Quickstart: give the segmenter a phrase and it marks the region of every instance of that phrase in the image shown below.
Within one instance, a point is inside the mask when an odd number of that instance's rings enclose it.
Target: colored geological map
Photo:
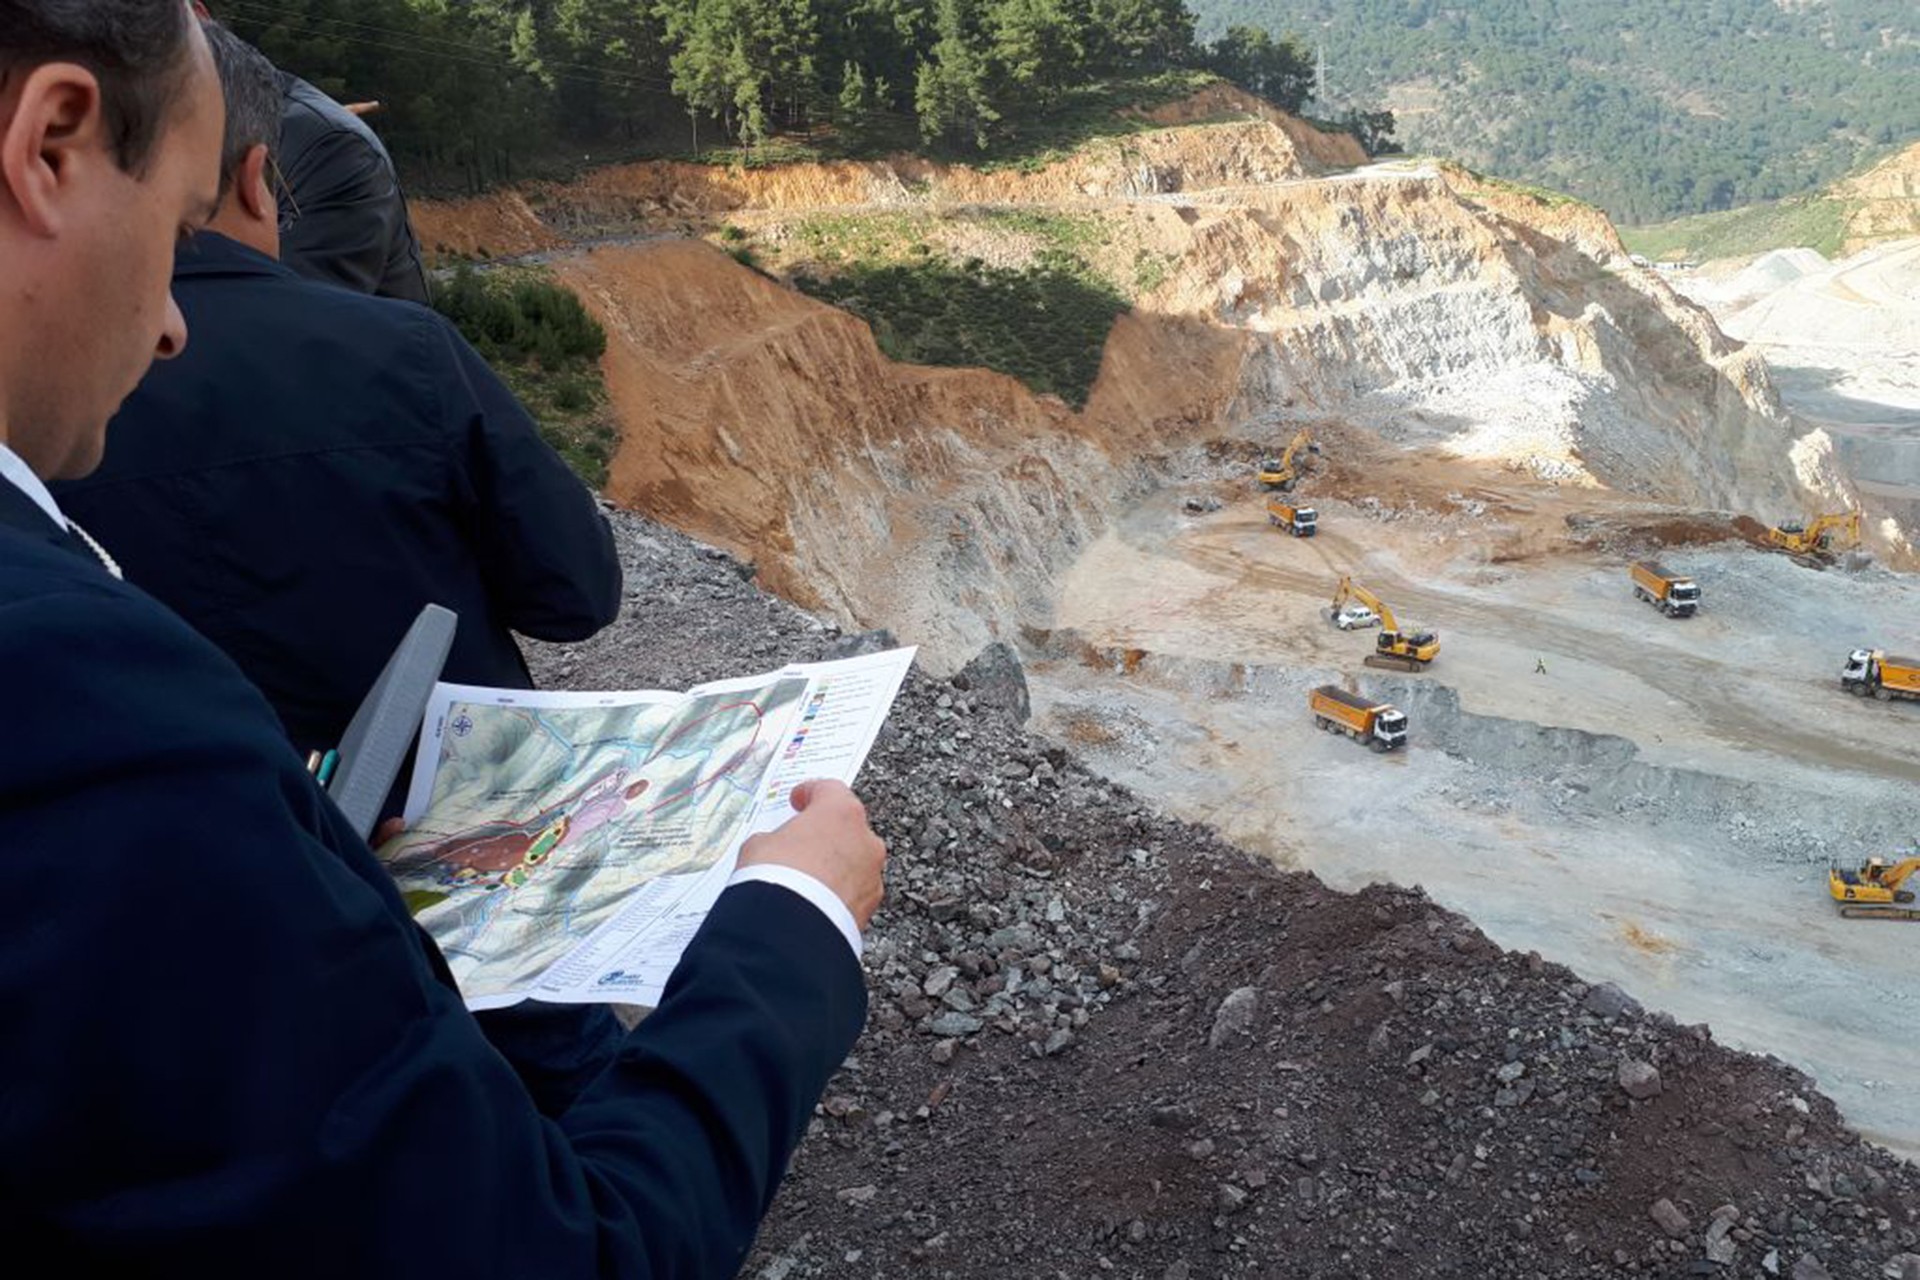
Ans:
[[[429,807],[382,855],[417,918],[439,943],[468,999],[523,989],[618,910],[634,892],[666,875],[704,871],[718,861],[744,827],[783,731],[808,685],[805,678],[784,676],[747,688],[616,706],[541,707],[455,702],[449,708]]]

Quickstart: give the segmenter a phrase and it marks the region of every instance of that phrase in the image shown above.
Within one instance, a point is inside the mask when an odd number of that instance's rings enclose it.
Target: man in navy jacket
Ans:
[[[452,608],[459,620],[444,679],[492,687],[529,688],[533,684],[512,630],[550,641],[584,640],[618,615],[622,578],[610,531],[590,492],[541,438],[533,421],[448,321],[429,309],[305,280],[274,260],[280,246],[270,146],[281,134],[282,78],[263,54],[215,23],[204,26],[223,89],[222,204],[211,225],[177,250],[173,291],[195,342],[175,359],[155,364],[109,425],[106,459],[86,480],[52,487],[60,507],[117,558],[128,580],[158,598],[229,655],[274,707],[299,753],[335,747],[395,645],[427,602]],[[561,1109],[613,1054],[621,1029],[607,1007],[524,1004],[479,1015],[490,1040],[511,1053],[542,1110]],[[403,775],[387,807],[401,809]]]
[[[158,597],[231,656],[269,699],[301,752],[336,747],[359,703],[424,603],[441,603],[460,618],[446,680],[521,689],[533,683],[511,631],[550,641],[582,641],[618,615],[622,581],[612,535],[590,492],[542,438],[530,417],[447,320],[426,308],[308,281],[276,261],[280,246],[270,145],[279,135],[280,80],[266,57],[220,27],[209,27],[228,109],[222,160],[223,205],[207,230],[181,245],[172,290],[195,341],[177,359],[155,364],[109,425],[105,460],[87,479],[53,488],[60,506],[118,558],[129,580]]]
[[[152,358],[177,355],[187,331],[168,293],[172,241],[212,216],[223,108],[204,42],[179,0],[0,0],[0,670],[7,714],[0,728],[0,1036],[9,1048],[0,1088],[0,1227],[21,1257],[55,1258],[70,1272],[203,1276],[724,1276],[736,1272],[814,1102],[860,1027],[865,990],[846,934],[878,905],[883,850],[847,789],[822,782],[802,791],[797,817],[743,851],[743,869],[693,941],[661,1004],[567,1111],[543,1118],[506,1060],[486,1042],[380,866],[313,785],[263,700],[223,655],[149,597],[116,579],[110,559],[65,520],[42,480],[81,475],[99,459],[106,419]]]

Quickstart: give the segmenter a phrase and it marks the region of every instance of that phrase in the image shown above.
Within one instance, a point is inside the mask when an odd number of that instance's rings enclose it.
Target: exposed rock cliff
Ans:
[[[1867,172],[1836,186],[1835,195],[1857,202],[1848,218],[1845,247],[1847,252],[1881,240],[1920,235],[1920,143],[1916,143],[1882,161]]]
[[[1326,170],[1359,159],[1350,144],[1283,117],[1150,132],[1098,143],[1036,173],[982,172],[912,160],[741,171],[667,163],[607,169],[576,184],[420,211],[422,238],[440,248],[537,247],[593,234],[683,231],[733,218],[776,245],[789,225],[827,210],[918,218],[936,252],[961,252],[948,224],[997,206],[1056,206],[1098,223],[1110,258],[1162,263],[1108,338],[1099,380],[1079,413],[993,373],[897,366],[881,355],[862,321],[808,299],[702,245],[671,239],[560,254],[557,269],[586,295],[614,337],[607,364],[625,436],[609,495],[705,535],[754,560],[771,587],[851,618],[881,618],[952,663],[1046,605],[1053,571],[1102,526],[1113,504],[1148,489],[1185,449],[1227,436],[1263,441],[1297,420],[1431,457],[1451,457],[1685,505],[1774,512],[1804,506],[1800,486],[1843,487],[1821,437],[1807,438],[1778,407],[1762,365],[1650,272],[1633,267],[1601,214],[1448,169],[1406,164]],[[999,256],[1041,251],[1009,242]]]
[[[1035,171],[981,170],[904,154],[877,161],[802,163],[753,168],[661,161],[607,167],[568,184],[537,183],[516,191],[451,202],[420,202],[415,209],[416,230],[429,252],[492,257],[554,247],[568,239],[658,229],[664,219],[707,219],[734,212],[836,209],[878,209],[987,204],[1060,204],[1283,181],[1363,163],[1366,157],[1348,134],[1325,134],[1268,107],[1264,114],[1274,117],[1170,128],[1096,141]],[[1236,109],[1203,94],[1188,107],[1210,114]]]
[[[1007,619],[1046,605],[1053,570],[1097,532],[1105,506],[1129,484],[1130,453],[1213,430],[1235,385],[1240,346],[1233,334],[1168,317],[1124,316],[1108,340],[1107,367],[1087,408],[1079,415],[997,373],[898,366],[880,354],[863,322],[778,285],[701,243],[670,242],[598,251],[559,266],[609,327],[608,382],[626,434],[607,489],[612,499],[714,539],[754,562],[770,589],[851,617],[886,615],[890,625],[951,659],[971,655]]]

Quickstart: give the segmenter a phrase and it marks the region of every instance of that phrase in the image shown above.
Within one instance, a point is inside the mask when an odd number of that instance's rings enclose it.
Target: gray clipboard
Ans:
[[[438,682],[457,628],[455,612],[430,603],[423,608],[354,715],[338,747],[339,763],[326,791],[363,840],[370,837],[383,804],[415,740],[434,686]]]

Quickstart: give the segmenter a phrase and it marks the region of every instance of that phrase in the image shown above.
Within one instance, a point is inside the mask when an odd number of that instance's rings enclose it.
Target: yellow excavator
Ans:
[[[1387,603],[1347,576],[1343,576],[1331,605],[1331,620],[1343,630],[1370,624],[1376,616],[1381,628],[1376,638],[1375,651],[1363,660],[1367,666],[1412,671],[1421,670],[1434,660],[1440,650],[1438,634],[1421,627],[1411,626],[1403,631]]]
[[[1861,517],[1858,510],[1848,512],[1819,515],[1810,522],[1789,521],[1768,529],[1768,542],[1795,555],[1810,556],[1858,547],[1861,540]]]
[[[1309,429],[1304,427],[1297,431],[1280,458],[1263,460],[1259,468],[1258,479],[1261,485],[1268,490],[1290,491],[1307,468],[1303,453],[1318,454],[1321,448],[1313,440]]]
[[[1856,871],[1835,865],[1829,870],[1829,889],[1843,916],[1862,918],[1887,918],[1920,920],[1920,905],[1916,905],[1916,893],[1902,887],[1905,881],[1920,871],[1920,856],[1911,856],[1892,863],[1878,857],[1871,858]]]

